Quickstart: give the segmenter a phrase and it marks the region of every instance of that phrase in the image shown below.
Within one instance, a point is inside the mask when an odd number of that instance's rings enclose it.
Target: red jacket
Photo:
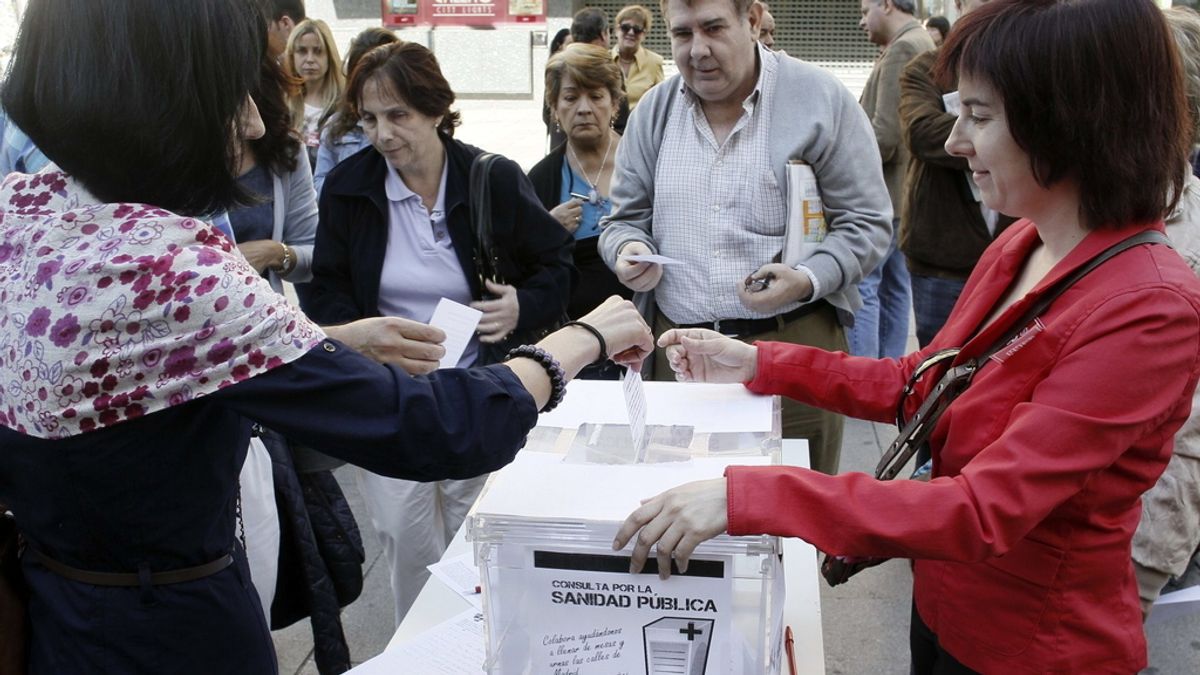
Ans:
[[[941,419],[932,437],[934,478],[928,483],[899,480],[881,483],[863,472],[829,476],[801,469],[733,467],[727,471],[730,534],[772,533],[800,537],[829,553],[913,558],[916,607],[943,647],[964,664],[981,672],[1131,673],[1146,666],[1146,649],[1129,545],[1140,514],[1140,495],[1154,484],[1170,456],[1172,436],[1187,417],[1200,366],[1200,283],[1177,253],[1162,245],[1143,245],[1119,254],[1072,287],[1040,317],[1045,329],[999,363],[989,361]],[[902,386],[925,355],[966,343],[956,363],[983,352],[1051,284],[1135,229],[1094,231],[1034,289],[973,340],[967,340],[1001,300],[1039,240],[1032,224],[1023,220],[1008,229],[982,256],[945,327],[926,349],[898,360],[860,358],[791,344],[759,343],[758,376],[746,386],[755,392],[780,394],[856,417],[891,423]],[[907,406],[909,415],[936,382],[926,376]]]

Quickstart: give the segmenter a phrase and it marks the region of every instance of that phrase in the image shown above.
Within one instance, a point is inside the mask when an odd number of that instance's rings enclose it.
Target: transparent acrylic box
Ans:
[[[468,517],[467,530],[480,569],[487,629],[487,672],[493,675],[571,675],[676,673],[726,675],[773,674],[780,673],[784,584],[779,538],[719,536],[697,547],[687,574],[659,580],[652,550],[647,572],[629,575],[629,549],[614,551],[610,548],[620,523],[638,503],[624,509],[586,506],[622,489],[613,485],[637,472],[640,497],[648,497],[694,478],[692,473],[725,464],[777,464],[780,458],[779,405],[777,397],[770,403],[771,432],[699,432],[683,424],[647,426],[650,445],[642,464],[633,465],[634,452],[628,425],[585,422],[576,428],[538,426],[514,465],[536,457],[545,464],[497,472]],[[529,508],[504,509],[523,495],[529,499]]]

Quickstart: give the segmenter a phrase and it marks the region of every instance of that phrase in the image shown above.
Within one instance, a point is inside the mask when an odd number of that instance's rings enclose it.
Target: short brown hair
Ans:
[[[450,136],[460,123],[459,113],[450,109],[455,99],[455,95],[444,77],[434,54],[424,46],[411,42],[399,42],[378,47],[364,54],[350,75],[346,96],[355,116],[359,116],[362,94],[367,82],[378,76],[406,103],[427,117],[442,117],[438,130]]]
[[[735,9],[738,17],[745,17],[751,7],[756,0],[729,0]],[[664,18],[668,18],[668,10],[669,0],[660,0],[660,10]],[[693,0],[683,0],[686,5],[691,6]]]
[[[642,24],[642,27],[648,34],[653,24],[653,18],[650,10],[643,6],[639,5],[630,5],[621,9],[616,16],[615,22],[618,27],[625,19],[632,19],[637,21]]]
[[[1032,175],[1044,188],[1068,178],[1079,181],[1082,220],[1087,228],[1114,227],[1158,221],[1173,208],[1183,188],[1191,134],[1179,58],[1161,10],[1148,0],[1013,0],[989,3],[963,17],[950,34],[939,57],[935,75],[945,83],[955,74],[986,80],[1001,96],[1011,137],[1030,157]]]
[[[619,66],[614,62],[608,50],[589,43],[572,43],[563,48],[548,61],[545,73],[546,92],[545,96],[546,106],[552,110],[557,103],[560,94],[563,80],[568,74],[579,87],[586,89],[606,88],[612,97],[614,106],[618,106],[625,97],[624,82]]]

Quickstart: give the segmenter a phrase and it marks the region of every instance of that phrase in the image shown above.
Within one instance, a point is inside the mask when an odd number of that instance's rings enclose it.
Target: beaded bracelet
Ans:
[[[565,396],[566,386],[566,375],[558,361],[544,349],[533,345],[521,345],[507,352],[507,358],[527,357],[540,364],[546,370],[551,382],[551,394],[549,400],[540,412],[549,412],[559,405]]]
[[[596,362],[602,362],[608,359],[608,351],[606,342],[603,336],[598,329],[588,324],[581,321],[570,321],[563,324],[562,327],[577,326],[585,329],[593,335],[598,340],[600,348],[600,355]]]

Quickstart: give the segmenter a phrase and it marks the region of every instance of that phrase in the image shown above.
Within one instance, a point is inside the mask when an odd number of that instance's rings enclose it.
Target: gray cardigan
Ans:
[[[272,239],[286,244],[292,248],[296,261],[290,273],[282,277],[272,269],[268,274],[269,283],[278,292],[283,293],[282,279],[294,283],[309,282],[312,278],[312,254],[318,220],[318,211],[312,173],[305,152],[298,152],[296,169],[287,174],[281,175],[272,171],[274,220]]]
[[[843,324],[852,324],[852,314],[862,305],[856,286],[881,261],[889,247],[892,235],[892,208],[882,174],[880,154],[868,118],[846,88],[830,74],[814,66],[785,55],[778,55],[779,67],[771,128],[771,161],[779,185],[787,198],[786,163],[791,159],[802,159],[813,166],[821,190],[829,232],[825,239],[803,263],[820,282],[821,297],[838,309]],[[628,242],[639,241],[658,251],[652,235],[655,172],[660,146],[671,107],[680,98],[682,82],[678,74],[648,91],[633,111],[618,151],[611,191],[614,210],[604,221],[598,249],[610,268],[615,267],[618,251]],[[649,298],[639,298],[639,307],[647,307]]]

